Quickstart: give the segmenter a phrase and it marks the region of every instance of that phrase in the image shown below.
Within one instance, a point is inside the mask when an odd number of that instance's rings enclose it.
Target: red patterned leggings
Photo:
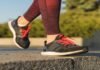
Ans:
[[[60,33],[59,24],[59,18],[60,12],[61,0],[34,0],[34,1],[27,11],[24,15],[24,16],[27,20],[31,22],[33,20],[37,17],[37,16],[42,15],[42,17],[44,24],[45,29],[47,34],[56,34]]]

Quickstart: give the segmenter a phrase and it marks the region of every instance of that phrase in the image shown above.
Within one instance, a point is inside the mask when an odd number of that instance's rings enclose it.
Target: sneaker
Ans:
[[[12,20],[14,21],[10,21],[9,20],[8,25],[13,35],[13,38],[15,45],[21,49],[27,49],[29,47],[30,43],[28,36],[30,28],[29,26],[21,27],[18,26],[17,20]]]
[[[73,42],[70,38],[66,37],[63,35],[58,35],[54,41],[48,44],[47,44],[45,40],[45,46],[43,50],[43,52],[41,52],[41,55],[58,55],[56,56],[64,55],[68,55],[79,54],[84,52],[88,52],[88,48],[86,47],[81,47],[75,44],[75,42]]]

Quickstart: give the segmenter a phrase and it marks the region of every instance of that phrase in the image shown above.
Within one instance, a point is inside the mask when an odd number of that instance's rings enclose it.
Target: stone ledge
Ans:
[[[66,58],[62,59],[64,58],[60,59],[62,58],[58,59],[54,59],[50,60],[51,59],[45,60],[34,60],[20,61],[12,62],[4,63],[0,63],[0,70],[99,70],[100,68],[100,58],[98,57],[78,57],[74,59],[68,59]]]
[[[2,53],[0,53],[0,70],[99,70],[100,68],[100,57],[98,56],[88,55],[88,53],[84,55],[83,53],[83,55],[73,56],[61,56],[63,57],[59,56],[42,56],[41,57],[40,52],[36,51],[32,52],[34,51],[27,50],[29,51],[25,50],[24,51],[22,50],[23,51],[17,50],[18,51],[13,50],[15,51],[10,52],[12,51],[9,52],[9,51]]]
[[[72,61],[69,59],[58,59],[54,60],[55,59],[51,60],[45,60],[31,61],[27,61],[21,62],[23,61],[17,62],[12,62],[8,63],[0,64],[0,70],[73,70]]]
[[[84,57],[78,57],[74,59],[74,69],[77,70],[100,70],[100,57],[96,56],[88,56],[86,57],[82,56]]]

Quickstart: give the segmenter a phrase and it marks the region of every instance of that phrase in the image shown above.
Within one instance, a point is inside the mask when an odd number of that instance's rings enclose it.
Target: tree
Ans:
[[[60,25],[64,28],[61,28],[62,32],[66,35],[71,36],[75,36],[88,37],[92,35],[95,31],[100,30],[100,0],[66,0],[66,12],[62,15],[60,19],[61,19],[60,23],[64,23]]]
[[[99,8],[100,0],[66,0],[66,4],[67,2],[66,6],[67,10],[78,10],[89,11],[93,11],[98,9]]]

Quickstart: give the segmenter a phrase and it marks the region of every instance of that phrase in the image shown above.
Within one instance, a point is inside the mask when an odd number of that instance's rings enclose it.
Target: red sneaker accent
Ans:
[[[29,26],[25,29],[21,28],[22,37],[23,39],[26,38],[29,32],[31,27]]]
[[[64,36],[65,35],[59,35],[57,36],[61,39],[57,40],[57,42],[63,44],[64,46],[69,45],[76,45],[74,41],[69,38]]]

